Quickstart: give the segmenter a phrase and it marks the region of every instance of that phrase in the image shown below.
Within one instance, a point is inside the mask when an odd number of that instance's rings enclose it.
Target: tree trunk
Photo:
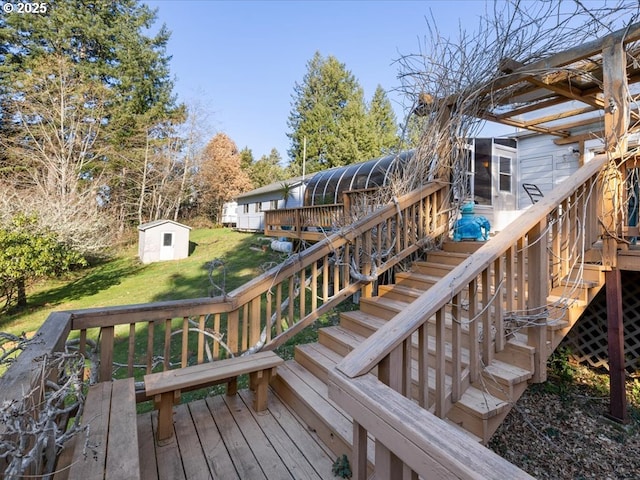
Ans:
[[[17,280],[17,307],[22,308],[27,306],[25,279],[21,278]]]

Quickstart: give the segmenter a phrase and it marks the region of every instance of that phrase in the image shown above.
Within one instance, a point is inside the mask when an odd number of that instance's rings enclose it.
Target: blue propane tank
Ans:
[[[462,217],[456,221],[453,238],[454,241],[470,240],[479,241],[485,241],[488,239],[490,228],[490,222],[483,216],[474,217],[474,204],[471,202],[464,205],[461,209],[461,213]]]

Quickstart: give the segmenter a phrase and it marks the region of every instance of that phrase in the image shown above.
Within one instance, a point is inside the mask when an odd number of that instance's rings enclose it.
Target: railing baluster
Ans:
[[[568,274],[569,266],[570,262],[569,257],[570,256],[569,249],[570,238],[569,237],[570,222],[569,217],[569,202],[567,198],[561,202],[562,215],[561,213],[561,230],[560,251],[561,271],[559,280],[562,281]]]
[[[130,378],[134,375],[133,371],[135,371],[133,367],[135,362],[135,337],[136,323],[130,323],[129,326],[128,351],[127,366],[127,374]]]
[[[114,340],[114,326],[109,326],[107,327],[102,327],[100,335],[100,358],[99,381],[110,381],[112,378],[113,352]]]
[[[482,312],[481,316],[482,326],[482,361],[484,365],[489,365],[491,362],[493,357],[492,352],[492,328],[490,311],[491,307],[490,303],[491,295],[490,268],[488,267],[482,271],[481,278],[482,300]]]
[[[282,302],[282,285],[280,282],[276,287],[276,335],[282,334],[282,306],[281,308]]]
[[[237,309],[230,312],[227,317],[227,326],[228,346],[231,351],[234,355],[238,353],[239,338],[239,310]]]
[[[189,318],[184,316],[183,320],[182,331],[182,338],[181,367],[184,368],[188,366],[189,342],[188,344],[189,338]]]
[[[444,408],[445,406],[445,367],[446,363],[445,350],[445,331],[444,310],[440,309],[436,312],[435,335],[435,367],[436,373],[435,396],[435,415],[442,419],[445,414]]]
[[[312,266],[311,275],[312,278],[311,283],[311,311],[313,312],[317,309],[318,305],[318,279],[319,281],[318,272],[318,267],[317,262],[314,262]]]
[[[250,329],[249,340],[249,347],[252,347],[258,343],[260,339],[261,331],[261,296],[259,296],[250,301],[249,322]]]
[[[509,247],[506,252],[505,257],[505,263],[506,261],[505,270],[506,311],[513,315],[515,304],[515,284],[514,280],[516,273],[514,255],[514,247]]]
[[[421,407],[425,409],[429,409],[429,364],[428,341],[428,329],[429,325],[426,321],[418,329],[418,402]]]
[[[305,318],[306,314],[306,287],[305,289],[306,281],[306,270],[303,268],[300,272],[299,295],[299,319]]]
[[[353,423],[353,437],[352,460],[352,476],[353,480],[367,480],[367,444],[368,440],[367,435],[367,431],[355,421]]]
[[[470,363],[469,367],[470,371],[470,381],[475,382],[479,380],[479,348],[478,346],[479,338],[478,318],[476,318],[478,310],[477,280],[475,278],[470,281],[468,286],[469,306],[469,359]]]
[[[495,296],[493,317],[496,331],[495,336],[495,351],[499,352],[503,350],[505,345],[505,333],[503,309],[504,302],[503,298],[504,260],[500,255],[494,262],[494,298]]]
[[[147,325],[147,340],[146,363],[146,373],[148,374],[152,372],[153,366],[154,341],[155,321],[149,321]]]
[[[329,298],[329,255],[324,255],[322,263],[322,295],[323,303],[327,302]]]
[[[289,277],[288,293],[289,297],[288,312],[288,317],[287,321],[288,323],[288,327],[291,327],[295,323],[294,316],[294,300],[295,282],[296,276]]]
[[[271,320],[272,316],[272,299],[273,295],[270,289],[266,294],[266,320],[265,324],[266,338],[266,343],[270,343],[272,336],[271,334],[272,332]]]
[[[525,247],[525,241],[524,236],[518,239],[516,244],[517,288],[517,308],[519,312],[524,312],[526,309],[526,286],[525,267],[526,269],[525,260],[526,256]]]
[[[249,347],[249,303],[243,305],[242,310],[242,318],[240,338],[242,352],[246,351]]]
[[[197,363],[199,364],[203,363],[204,359],[204,354],[205,336],[203,332],[205,331],[205,316],[200,314],[198,322],[198,330],[199,328],[198,336],[197,359]]]
[[[165,334],[164,343],[164,370],[168,370],[170,367],[170,356],[171,352],[170,347],[171,341],[172,319],[165,319],[164,324],[164,330]]]
[[[459,293],[453,296],[451,307],[452,355],[452,391],[451,398],[452,402],[456,402],[460,399],[461,391],[462,361],[462,344],[460,307],[461,301],[461,295]]]
[[[221,320],[221,315],[216,313],[213,317],[213,333],[217,335],[221,334],[220,324]],[[220,351],[220,346],[219,342],[212,338],[213,349],[212,347],[212,353],[214,360],[219,359]],[[226,340],[228,341],[228,337]]]

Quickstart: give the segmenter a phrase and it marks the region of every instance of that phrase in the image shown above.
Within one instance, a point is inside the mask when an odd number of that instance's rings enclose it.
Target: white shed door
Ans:
[[[160,249],[160,260],[170,260],[174,259],[174,234],[171,232],[162,232],[162,241]]]

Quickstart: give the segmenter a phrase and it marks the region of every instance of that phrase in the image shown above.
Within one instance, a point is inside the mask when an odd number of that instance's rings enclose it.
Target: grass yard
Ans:
[[[28,309],[0,317],[0,330],[16,334],[24,332],[35,332],[51,312],[56,311],[202,297],[209,296],[211,285],[209,281],[207,263],[215,259],[223,259],[226,266],[226,292],[230,291],[262,273],[261,266],[273,262],[279,263],[284,257],[270,250],[262,251],[259,247],[269,243],[261,240],[261,235],[240,233],[226,228],[192,230],[190,239],[195,245],[193,252],[187,259],[143,265],[137,258],[137,244],[127,248],[110,260],[90,268],[67,275],[63,278],[40,282],[30,288],[27,295]],[[215,277],[216,283],[222,283],[221,275]]]

